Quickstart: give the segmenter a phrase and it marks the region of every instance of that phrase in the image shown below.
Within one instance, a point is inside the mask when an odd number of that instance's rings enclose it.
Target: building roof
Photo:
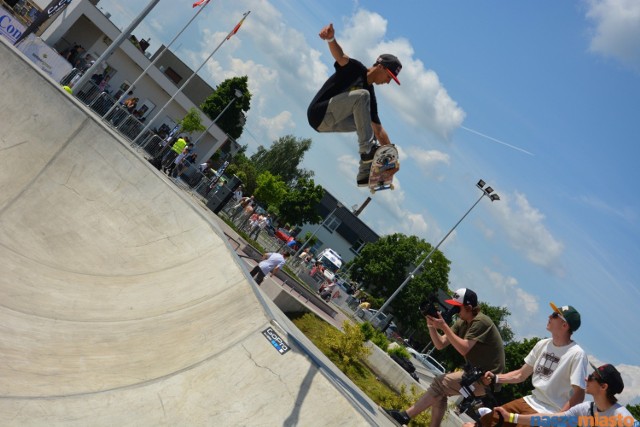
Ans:
[[[336,229],[341,236],[351,244],[355,244],[360,239],[367,243],[372,243],[377,241],[381,237],[358,217],[353,214],[348,208],[342,206],[335,211],[335,216],[341,220],[341,224]],[[317,206],[317,210],[324,219],[335,209],[339,202],[330,192],[325,189],[324,195]]]

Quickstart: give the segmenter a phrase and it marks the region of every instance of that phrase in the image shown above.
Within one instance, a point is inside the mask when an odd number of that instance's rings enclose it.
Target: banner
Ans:
[[[40,12],[31,24],[15,42],[14,44],[17,44],[26,38],[30,34],[34,32],[45,22],[51,17],[57,13],[63,10],[72,0],[53,0],[47,7],[47,8]]]
[[[56,82],[60,82],[64,76],[65,76],[72,70],[72,66],[61,56],[38,37],[31,35],[28,39],[24,41],[17,48],[22,52],[41,69],[53,78]]]
[[[25,31],[25,27],[7,10],[0,5],[0,34],[8,39],[12,44],[16,42]]]

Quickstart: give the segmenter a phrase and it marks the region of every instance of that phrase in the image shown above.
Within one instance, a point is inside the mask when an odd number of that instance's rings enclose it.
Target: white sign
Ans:
[[[39,38],[32,34],[18,45],[18,49],[24,53],[27,57],[46,73],[52,77],[57,83],[72,70],[72,66],[61,56],[53,49],[46,44]]]
[[[25,27],[8,11],[4,7],[0,6],[0,34],[10,40],[12,44],[20,37],[25,30]]]

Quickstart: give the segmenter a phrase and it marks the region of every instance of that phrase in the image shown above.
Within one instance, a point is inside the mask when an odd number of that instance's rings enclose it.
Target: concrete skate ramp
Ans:
[[[360,402],[348,383],[332,377],[315,357],[305,353],[303,341],[287,333],[291,328],[255,286],[206,210],[195,204],[83,108],[4,42],[0,42],[0,188],[0,256],[3,265],[0,281],[0,426],[89,426],[240,425],[356,426],[373,424],[371,402]],[[261,333],[270,325],[294,348],[282,356]]]

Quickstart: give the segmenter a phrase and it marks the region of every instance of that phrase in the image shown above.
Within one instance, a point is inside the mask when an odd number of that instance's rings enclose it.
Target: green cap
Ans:
[[[556,312],[562,316],[569,326],[571,331],[574,332],[580,327],[581,323],[581,318],[579,312],[575,308],[571,306],[567,306],[557,307],[554,303],[550,303],[551,308]]]

